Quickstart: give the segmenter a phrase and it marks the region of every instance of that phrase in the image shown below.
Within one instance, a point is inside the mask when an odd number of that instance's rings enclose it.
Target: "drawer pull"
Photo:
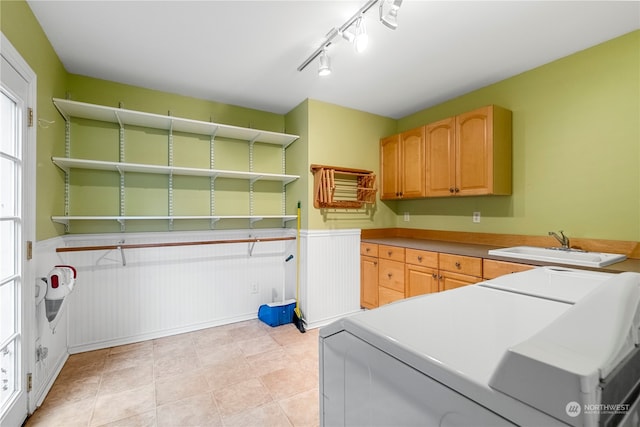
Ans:
[[[459,269],[461,268],[461,263],[459,262],[455,262],[455,267]]]
[[[433,279],[438,279],[438,278],[437,274],[433,273],[432,276]]]
[[[371,249],[367,247],[365,250],[365,252],[369,252],[370,250]]]
[[[388,256],[391,256],[392,255],[392,251],[388,251]]]
[[[417,258],[418,261],[421,262],[423,258],[421,258],[423,257],[419,255]]]
[[[374,261],[373,264],[375,266],[377,266],[378,262],[377,264],[377,261]]]
[[[393,274],[389,273],[387,275],[389,279],[393,276],[391,275]]]

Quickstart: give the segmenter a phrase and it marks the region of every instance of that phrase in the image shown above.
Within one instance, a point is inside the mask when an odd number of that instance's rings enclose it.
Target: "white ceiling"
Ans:
[[[368,50],[358,55],[344,39],[330,47],[333,72],[329,77],[318,77],[316,60],[300,73],[296,69],[320,44],[332,27],[339,27],[367,1],[300,1],[79,1],[27,0],[30,6],[67,70],[72,73],[215,101],[284,114],[308,97],[393,118],[404,116],[640,28],[640,2],[636,1],[433,1],[405,0],[398,14],[399,28],[393,31],[379,23],[377,5],[366,13],[366,20],[370,41]]]

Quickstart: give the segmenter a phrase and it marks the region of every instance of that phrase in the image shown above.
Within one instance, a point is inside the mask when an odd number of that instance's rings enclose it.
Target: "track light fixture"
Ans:
[[[364,19],[364,15],[361,15],[358,19],[355,24],[355,37],[353,42],[356,52],[360,53],[364,51],[368,44],[368,35],[366,31],[366,28]]]
[[[402,0],[368,0],[355,14],[340,27],[331,29],[321,44],[296,70],[300,71],[304,70],[315,58],[320,57],[319,75],[325,76],[331,73],[330,60],[325,50],[333,44],[336,37],[340,36],[354,45],[356,52],[361,52],[365,50],[368,44],[368,35],[366,31],[365,20],[364,14],[377,3],[380,2],[379,17],[380,21],[386,26],[392,29],[397,29],[397,12],[402,3]],[[388,5],[388,12],[385,11]]]
[[[320,55],[319,64],[318,75],[321,76],[327,76],[331,74],[330,59],[331,58],[327,55],[326,50],[323,49],[322,53]]]
[[[397,13],[402,3],[402,0],[381,0],[379,8],[379,16],[380,22],[389,28],[394,30],[398,27],[397,18]],[[384,10],[386,5],[389,5],[389,9],[386,13]]]

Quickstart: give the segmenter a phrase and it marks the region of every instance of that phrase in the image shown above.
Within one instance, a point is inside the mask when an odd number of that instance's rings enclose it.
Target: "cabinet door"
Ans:
[[[454,136],[455,126],[455,118],[449,118],[425,126],[426,156],[426,195],[432,197],[453,195],[455,191],[455,168],[456,164],[455,159],[455,140]]]
[[[442,271],[440,273],[440,290],[444,291],[460,287],[469,285],[480,282],[482,280],[478,277],[471,276]]]
[[[378,258],[366,256],[361,256],[361,264],[360,268],[361,274],[361,307],[368,308],[373,308],[378,307]]]
[[[435,292],[439,291],[437,270],[432,268],[408,264],[405,264],[405,277],[406,297],[410,297]]]
[[[404,293],[393,290],[383,287],[379,287],[379,306],[381,306],[404,298]]]
[[[400,144],[401,174],[400,190],[402,198],[417,198],[425,196],[425,153],[424,126],[404,132],[400,136]]]
[[[395,199],[400,198],[400,181],[399,172],[400,158],[400,135],[393,135],[380,140],[381,184],[381,199]]]
[[[404,278],[405,274],[404,267],[404,262],[395,261],[379,258],[378,282],[379,286],[382,286],[404,294]]]
[[[492,146],[493,138],[493,116],[491,107],[484,107],[456,117],[455,139],[456,145],[456,182],[459,195],[478,195],[491,194],[493,190],[493,150]]]

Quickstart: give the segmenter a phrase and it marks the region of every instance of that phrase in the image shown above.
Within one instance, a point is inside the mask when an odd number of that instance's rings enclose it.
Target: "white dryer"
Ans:
[[[454,290],[411,298],[342,319],[320,330],[320,418],[323,426],[557,426],[561,425],[590,426],[640,425],[638,398],[640,387],[640,273],[613,274],[549,267],[545,267],[501,277]]]

